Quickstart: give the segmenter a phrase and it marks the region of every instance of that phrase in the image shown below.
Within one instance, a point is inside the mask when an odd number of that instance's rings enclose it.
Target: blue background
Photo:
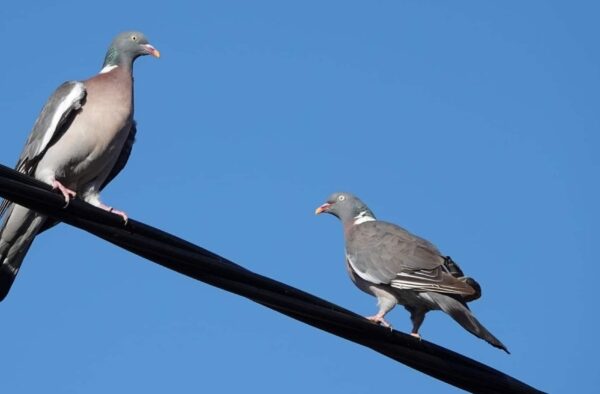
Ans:
[[[513,351],[509,356],[472,336],[441,312],[429,313],[421,332],[424,338],[481,361],[548,392],[598,392],[598,254],[597,250],[600,59],[597,3],[545,1],[511,2],[338,1],[270,2],[128,2],[108,0],[88,4],[80,1],[7,2],[0,13],[0,111],[2,119],[0,162],[13,166],[43,102],[63,80],[88,78],[99,70],[108,44],[120,30],[142,29],[163,55],[162,59],[142,58],[135,64],[138,140],[128,167],[103,195],[105,202],[128,212],[130,216],[207,247],[259,273],[281,280],[365,315],[375,313],[375,300],[356,289],[344,273],[342,227],[333,217],[315,217],[312,212],[332,191],[349,190],[363,199],[380,218],[396,223],[433,242],[483,285],[483,297],[471,305],[477,317]],[[314,329],[248,301],[164,269],[64,224],[36,239],[10,295],[0,306],[0,378],[3,393],[212,392],[363,393],[379,391],[422,393],[460,391],[369,350]],[[411,328],[407,313],[399,307],[388,316],[398,330]]]

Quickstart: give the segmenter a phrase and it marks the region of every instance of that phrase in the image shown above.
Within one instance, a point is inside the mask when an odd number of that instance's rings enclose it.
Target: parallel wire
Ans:
[[[424,340],[419,341],[407,334],[381,327],[346,309],[293,287],[250,271],[206,249],[138,221],[130,220],[125,227],[121,218],[76,199],[65,210],[62,196],[51,191],[49,186],[0,164],[0,196],[84,230],[133,253],[182,274],[249,299],[276,311],[317,328],[367,347],[406,365],[459,388],[476,393],[541,393],[541,391],[486,365]]]

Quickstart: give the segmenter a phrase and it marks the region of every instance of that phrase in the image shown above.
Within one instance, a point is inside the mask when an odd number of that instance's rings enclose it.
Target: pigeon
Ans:
[[[114,38],[106,54],[102,68],[98,74],[84,81],[68,81],[59,86],[46,103],[36,121],[15,167],[17,171],[32,176],[49,185],[64,197],[66,205],[76,196],[95,206],[120,216],[127,223],[126,213],[104,204],[100,199],[100,192],[123,168],[129,158],[137,129],[133,116],[133,63],[139,56],[150,55],[159,58],[161,53],[150,44],[142,32],[122,32]],[[23,260],[36,235],[56,224],[55,220],[6,200],[0,204],[0,216],[2,220],[0,227],[0,302],[6,297],[21,266]]]
[[[472,334],[509,353],[508,349],[478,321],[468,307],[467,303],[481,296],[481,288],[473,278],[465,277],[462,271],[451,258],[443,256],[432,243],[411,233],[397,225],[376,219],[374,214],[360,199],[349,193],[333,193],[325,203],[316,209],[316,214],[327,213],[335,216],[341,220],[344,230],[346,267],[351,279],[359,289],[377,298],[379,309],[376,315],[367,317],[371,321],[386,327],[392,327],[383,317],[398,304],[402,304],[409,313],[413,325],[411,335],[420,339],[419,330],[427,312],[433,310],[442,310]]]

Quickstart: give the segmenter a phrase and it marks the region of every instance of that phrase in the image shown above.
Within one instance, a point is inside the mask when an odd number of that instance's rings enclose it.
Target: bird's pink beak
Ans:
[[[326,203],[320,206],[315,210],[315,214],[317,215],[327,211],[332,204],[330,203]]]
[[[157,58],[160,58],[160,51],[153,47],[153,46],[149,44],[146,44],[142,45],[147,52],[149,54]]]

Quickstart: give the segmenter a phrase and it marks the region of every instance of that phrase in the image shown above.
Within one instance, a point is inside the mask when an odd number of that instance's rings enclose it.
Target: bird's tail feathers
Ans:
[[[6,297],[16,277],[24,258],[32,243],[34,238],[44,221],[46,217],[35,212],[14,204],[10,204],[4,215],[4,219],[0,227],[0,302]]]
[[[448,314],[465,329],[474,335],[486,341],[495,347],[504,350],[506,353],[511,354],[510,353],[504,344],[487,330],[475,317],[468,308],[458,300],[443,294],[428,292],[428,294],[444,312]]]

